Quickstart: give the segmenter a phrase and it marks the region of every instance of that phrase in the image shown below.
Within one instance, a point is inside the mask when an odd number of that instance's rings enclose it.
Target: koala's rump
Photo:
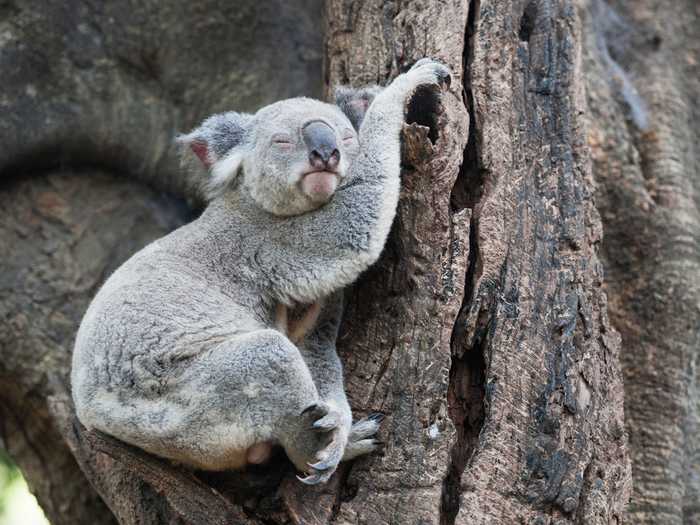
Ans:
[[[254,436],[240,435],[240,447],[230,447],[217,458],[203,457],[198,460],[196,441],[209,451],[216,447],[206,446],[207,441],[216,441],[221,430],[216,428],[216,411],[192,410],[193,406],[205,407],[215,397],[205,371],[198,376],[193,369],[197,369],[199,357],[238,334],[256,328],[260,324],[248,314],[247,310],[211,283],[190,272],[170,268],[161,258],[157,265],[136,258],[115,272],[96,296],[81,325],[75,345],[72,380],[74,398],[79,419],[87,426],[99,429],[151,452],[196,466],[213,468],[203,460],[212,460],[223,468],[235,468],[245,460],[245,450],[257,440]],[[238,425],[228,417],[227,432]],[[184,427],[188,429],[186,440],[183,436]]]

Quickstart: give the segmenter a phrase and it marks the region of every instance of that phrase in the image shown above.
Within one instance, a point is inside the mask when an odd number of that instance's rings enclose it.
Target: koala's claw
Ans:
[[[333,460],[327,460],[323,461],[317,461],[319,462],[313,464],[309,464],[309,468],[310,467],[316,471],[324,471],[336,466],[337,462]]]
[[[319,462],[313,465],[309,464],[309,468],[313,470],[304,477],[297,475],[297,479],[303,483],[309,485],[316,485],[320,483],[324,483],[328,481],[334,473],[337,467],[337,462],[325,461],[327,462]]]
[[[368,420],[371,420],[379,424],[382,422],[385,417],[384,413],[378,412],[374,412],[370,414],[367,417]]]
[[[310,412],[315,410],[319,410],[320,406],[318,403],[314,403],[303,409],[300,415],[304,415],[310,413]]]
[[[297,476],[297,479],[303,483],[310,485],[314,485],[328,481],[335,471],[339,462],[339,458],[335,457],[333,457],[319,461],[313,464],[309,463],[307,464],[310,470],[310,472],[305,477]]]
[[[330,432],[337,428],[341,425],[340,414],[324,403],[314,403],[303,410],[300,415],[303,416],[309,415],[313,422],[311,424],[311,428],[320,432]]]
[[[311,474],[304,477],[302,477],[298,475],[296,476],[299,481],[305,484],[310,485],[315,485],[320,483],[323,481],[322,477],[318,474]]]
[[[379,412],[375,412],[353,424],[350,431],[348,440],[343,457],[343,461],[351,460],[357,457],[380,451],[385,447],[385,443],[373,437],[378,431],[382,420],[384,419],[385,415]]]
[[[349,436],[349,441],[352,442],[363,440],[375,435],[379,429],[381,423],[385,417],[385,415],[378,412],[374,412],[365,418],[358,421],[352,425]]]
[[[308,414],[315,420],[321,419],[333,413],[331,409],[326,403],[321,402],[317,402],[310,405],[299,414],[303,416]]]
[[[306,458],[304,462],[305,467],[301,470],[306,471],[304,475],[297,476],[300,481],[308,485],[313,485],[326,482],[332,476],[344,454],[346,441],[342,436],[343,421],[341,412],[325,402],[319,401],[307,407],[299,414],[302,418],[301,424],[303,431],[300,438],[304,444],[301,448],[306,448],[303,454]],[[312,432],[304,437],[303,432]]]
[[[327,432],[337,428],[340,424],[339,418],[337,413],[332,412],[315,421],[312,426],[314,429],[323,432]]]

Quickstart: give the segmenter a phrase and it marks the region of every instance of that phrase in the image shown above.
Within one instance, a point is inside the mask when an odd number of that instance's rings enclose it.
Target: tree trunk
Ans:
[[[186,205],[144,186],[144,182],[197,202],[193,186],[179,176],[169,139],[205,115],[223,109],[251,109],[280,97],[321,92],[310,74],[320,71],[312,50],[320,48],[316,0],[237,3],[230,11],[213,2],[141,3],[138,9],[122,3],[61,2],[41,10],[30,0],[0,5],[12,25],[0,46],[0,68],[10,72],[3,103],[11,117],[2,123],[0,258],[0,371],[3,444],[19,463],[53,523],[163,523],[320,524],[639,523],[699,523],[698,352],[700,337],[700,234],[697,109],[700,11],[693,0],[652,8],[653,1],[552,0],[326,1],[325,85],[385,83],[423,56],[438,58],[454,70],[452,88],[437,107],[429,92],[419,92],[407,109],[400,209],[382,258],[350,291],[339,342],[348,393],[355,416],[382,411],[384,452],[343,465],[325,487],[302,486],[282,453],[267,466],[240,473],[191,473],[100,434],[86,432],[75,419],[67,388],[71,342],[83,311],[103,278],[132,252],[190,218]],[[623,375],[627,415],[623,417]]]
[[[602,228],[593,203],[593,184],[583,117],[586,107],[581,61],[582,13],[570,2],[455,2],[366,5],[360,13],[347,9],[341,1],[331,3],[328,43],[330,83],[384,81],[423,54],[447,61],[463,81],[465,101],[458,95],[445,101],[450,122],[461,116],[456,107],[466,103],[472,115],[469,142],[457,125],[440,129],[433,157],[425,168],[404,172],[404,194],[395,232],[382,262],[361,285],[346,322],[352,329],[342,348],[349,367],[348,388],[355,406],[389,413],[386,456],[355,467],[345,483],[357,487],[354,498],[341,502],[336,512],[340,522],[443,523],[545,523],[549,522],[608,523],[621,520],[630,485],[623,419],[621,374],[618,361],[619,340],[608,319],[598,252]],[[459,170],[454,153],[465,149]]]

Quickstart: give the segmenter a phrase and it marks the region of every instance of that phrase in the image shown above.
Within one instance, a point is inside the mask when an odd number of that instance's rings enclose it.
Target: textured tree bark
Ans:
[[[700,234],[697,107],[700,11],[692,0],[655,5],[653,1],[550,0],[326,1],[325,85],[384,83],[425,55],[440,59],[455,71],[451,90],[436,108],[430,92],[420,92],[408,109],[404,133],[403,186],[398,216],[382,259],[350,291],[339,346],[355,415],[383,411],[384,452],[343,466],[327,486],[311,488],[298,483],[284,455],[245,473],[193,474],[102,435],[87,433],[75,420],[66,387],[72,337],[88,301],[105,276],[132,252],[191,217],[185,204],[145,187],[143,182],[197,201],[195,187],[179,175],[169,139],[208,113],[225,109],[249,109],[280,97],[321,92],[312,79],[320,65],[313,52],[321,47],[317,1],[238,2],[229,10],[214,2],[125,3],[59,2],[48,4],[22,0],[1,4],[0,69],[8,74],[0,105],[10,117],[1,121],[0,257],[0,412],[3,444],[18,461],[53,523],[304,523],[476,524],[481,523],[697,523],[699,518],[698,353],[700,338]],[[623,415],[623,374],[626,393],[628,444]]]
[[[382,262],[361,285],[345,322],[352,328],[344,346],[346,362],[350,363],[348,386],[355,405],[389,413],[386,456],[355,466],[344,484],[354,487],[352,500],[341,501],[334,513],[339,522],[476,523],[548,522],[605,523],[621,521],[630,486],[623,418],[622,378],[618,360],[619,340],[608,319],[598,252],[602,227],[593,203],[593,183],[583,115],[586,109],[581,60],[582,31],[581,14],[572,2],[466,2],[363,4],[363,11],[348,9],[345,2],[332,2],[328,46],[330,83],[378,81],[424,54],[441,58],[462,74],[466,102],[472,113],[471,131],[460,171],[455,169],[453,154],[467,142],[461,129],[441,128],[430,167],[405,172],[405,191],[395,233]],[[457,98],[445,102],[448,107],[463,103]],[[452,120],[460,117],[456,110],[446,112]]]

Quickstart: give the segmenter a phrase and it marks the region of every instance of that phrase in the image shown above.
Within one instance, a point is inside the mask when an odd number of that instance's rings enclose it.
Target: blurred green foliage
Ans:
[[[4,449],[0,448],[0,516],[5,515],[8,503],[8,496],[10,493],[9,489],[15,481],[19,479],[21,475],[18,469]]]
[[[31,493],[20,471],[4,449],[0,448],[0,525],[50,525],[36,499]]]

